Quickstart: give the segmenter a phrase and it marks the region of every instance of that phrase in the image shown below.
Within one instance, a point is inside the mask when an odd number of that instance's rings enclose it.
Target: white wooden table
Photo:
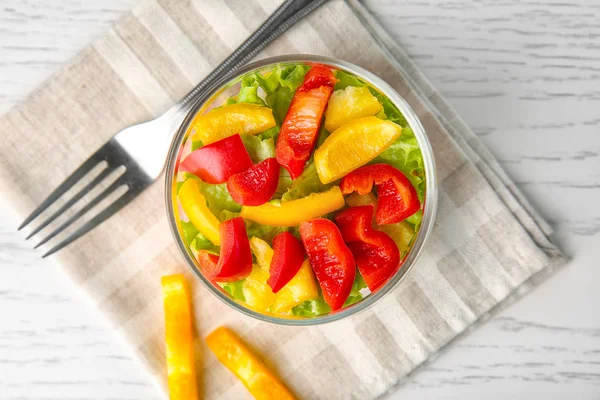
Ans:
[[[600,223],[600,3],[596,0],[497,0],[369,0],[366,4],[407,50],[497,156],[512,177],[556,229],[555,239],[573,259],[569,265],[532,293],[463,340],[389,396],[394,399],[426,398],[445,399],[519,399],[546,398],[600,399]],[[3,206],[0,218],[0,399],[159,399],[158,392],[125,347],[96,312],[89,308],[68,281],[14,232],[17,223]],[[21,101],[25,95],[139,0],[0,0],[0,114]]]

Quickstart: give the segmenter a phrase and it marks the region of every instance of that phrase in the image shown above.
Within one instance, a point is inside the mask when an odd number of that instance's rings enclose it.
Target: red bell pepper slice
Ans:
[[[274,237],[273,242],[273,256],[269,270],[270,276],[267,283],[271,288],[275,294],[280,290],[297,274],[305,259],[305,253],[301,242],[288,232],[282,232]]]
[[[304,78],[303,84],[298,88],[298,92],[303,92],[323,86],[328,86],[333,87],[338,80],[333,73],[330,68],[323,65],[314,64],[308,72]]]
[[[346,243],[354,256],[357,266],[360,272],[371,291],[374,291],[383,285],[398,269],[400,265],[400,254],[397,246],[393,239],[384,232],[376,230],[372,227],[373,211],[373,205],[351,207],[340,212],[336,215],[335,220]]]
[[[196,257],[201,269],[204,274],[210,277],[216,276],[219,271],[217,265],[219,260],[219,256],[208,252],[208,251],[203,250],[196,253]]]
[[[316,65],[311,68],[306,75],[302,85],[297,89],[281,127],[276,148],[276,157],[278,162],[287,169],[293,179],[297,178],[302,172],[307,161],[310,157],[316,142],[322,118],[334,85],[337,80],[330,69],[324,66]]]
[[[324,299],[333,311],[340,309],[350,294],[356,273],[356,264],[351,251],[347,247],[337,226],[329,220],[319,218],[300,224],[300,234],[311,265],[322,290]]]
[[[183,172],[191,172],[205,182],[212,184],[219,184],[227,181],[230,176],[237,173],[245,171],[252,166],[252,161],[243,143],[239,134],[237,134],[202,147],[189,154],[182,162],[179,170]]]
[[[251,206],[259,206],[269,201],[274,194],[278,186],[280,171],[280,167],[275,158],[269,158],[254,165],[245,171],[232,175],[227,182],[227,189],[234,200],[239,204]]]
[[[240,216],[232,219],[225,221],[220,224],[220,238],[221,242],[220,253],[218,260],[216,255],[203,251],[198,252],[197,257],[199,263],[202,270],[207,277],[215,281],[224,282],[235,281],[243,279],[249,275],[252,269],[252,256],[249,242],[246,231],[244,221]]]
[[[405,175],[397,169],[387,164],[374,164],[359,168],[342,178],[340,185],[340,189],[344,195],[349,194],[355,191],[362,195],[370,193],[374,184],[377,188],[378,205],[376,212],[376,222],[380,225],[390,224],[400,222],[417,212],[421,207],[416,190]]]

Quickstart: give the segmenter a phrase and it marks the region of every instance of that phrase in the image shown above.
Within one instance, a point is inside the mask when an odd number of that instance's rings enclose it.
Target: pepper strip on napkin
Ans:
[[[169,393],[170,393],[170,400],[187,400],[198,399],[197,384],[195,369],[193,349],[192,317],[190,296],[187,284],[183,275],[179,274],[163,277],[161,281],[163,293],[165,318],[165,335]]]
[[[295,399],[285,386],[270,372],[264,363],[249,350],[233,332],[224,327],[220,327],[207,336],[206,341],[207,345],[221,362],[240,379],[254,397],[259,400],[291,400]]]

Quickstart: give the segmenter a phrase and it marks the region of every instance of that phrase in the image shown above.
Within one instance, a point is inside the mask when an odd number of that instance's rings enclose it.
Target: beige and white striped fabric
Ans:
[[[165,387],[161,275],[184,271],[192,281],[199,338],[219,325],[229,325],[260,352],[301,399],[362,399],[379,397],[459,335],[564,263],[564,258],[548,239],[549,229],[519,193],[481,143],[400,50],[355,0],[331,0],[264,51],[260,57],[285,53],[315,53],[351,61],[379,75],[407,99],[422,120],[434,148],[439,177],[440,201],[436,226],[421,259],[403,283],[372,308],[352,318],[324,326],[304,328],[276,326],[245,317],[219,302],[187,272],[170,236],[163,204],[163,182],[158,182],[117,215],[54,257],[63,269],[87,294],[131,345],[161,387]],[[121,20],[106,36],[90,46],[37,90],[25,102],[0,119],[3,142],[0,148],[0,188],[18,213],[23,217],[94,150],[121,128],[157,116],[179,98],[221,61],[279,5],[281,0],[149,0]],[[198,339],[198,378],[204,398],[243,399],[250,395],[226,368],[216,367],[217,361]]]

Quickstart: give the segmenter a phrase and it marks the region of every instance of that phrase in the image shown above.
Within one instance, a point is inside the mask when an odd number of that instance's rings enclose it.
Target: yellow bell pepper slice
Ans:
[[[276,296],[267,282],[270,276],[269,272],[271,260],[273,256],[273,250],[265,241],[257,237],[250,238],[250,247],[256,258],[257,263],[253,265],[252,271],[243,283],[242,290],[247,304],[252,308],[261,312],[265,312],[269,307]]]
[[[197,179],[191,178],[185,181],[179,190],[178,194],[178,198],[185,213],[196,229],[197,229],[216,246],[220,246],[220,235],[219,230],[220,222],[207,206],[205,198],[201,192]]]
[[[276,294],[273,293],[269,285],[266,283],[270,275],[269,271],[274,252],[267,242],[257,237],[250,238],[250,245],[258,264],[254,266],[251,274],[246,279],[244,283],[243,290],[246,301],[251,307],[263,311],[267,310],[274,313],[287,313],[294,307],[305,301],[318,297],[318,288],[309,261],[305,260],[297,274]],[[257,272],[255,275],[255,268]]]
[[[278,292],[270,306],[270,311],[274,313],[285,313],[289,311],[294,307],[308,300],[311,300],[317,298],[319,294],[317,286],[309,260],[305,260],[297,274]]]
[[[161,279],[164,302],[166,351],[169,393],[171,400],[187,400],[198,399],[197,385],[193,349],[192,315],[191,310],[191,299],[186,281],[183,275],[166,276]]]
[[[388,234],[395,242],[402,256],[405,251],[408,250],[410,244],[413,238],[415,233],[413,228],[410,224],[405,221],[393,224],[381,225],[376,228]]]
[[[253,236],[250,240],[250,247],[260,267],[268,271],[270,267],[271,262],[274,255],[274,251],[268,243],[262,239]]]
[[[325,120],[324,124],[327,131],[332,132],[346,123],[358,118],[375,115],[383,108],[375,96],[374,97],[366,86],[360,87],[349,86],[342,90],[338,90],[333,93],[329,100],[325,115]]]
[[[357,192],[353,192],[348,196],[346,198],[346,204],[350,207],[354,207],[367,205],[371,205],[376,209],[377,201],[375,196],[372,192],[362,195],[358,194]]]
[[[266,225],[273,226],[289,227],[299,225],[301,222],[316,218],[338,209],[344,206],[344,199],[338,186],[335,186],[325,192],[317,193],[313,193],[306,197],[290,201],[277,204],[269,203],[259,206],[243,206],[240,215],[244,218]]]
[[[402,127],[390,121],[371,116],[356,119],[343,125],[332,133],[316,151],[314,155],[314,160],[318,176],[324,185],[342,177],[357,168],[366,164],[380,154],[401,136]]]
[[[257,104],[238,103],[221,107],[210,111],[202,115],[196,117],[192,124],[194,132],[191,140],[201,140],[204,145],[206,145],[236,134],[248,134],[252,135],[260,133],[275,126],[276,124],[271,109]]]
[[[268,270],[263,269],[259,264],[253,264],[251,273],[245,278],[242,288],[246,304],[253,309],[260,312],[266,312],[275,296],[270,286],[266,283],[270,275]]]
[[[262,360],[261,360],[250,351],[233,332],[224,327],[220,327],[206,337],[206,342],[211,351],[216,355],[217,359],[240,379],[254,397],[259,400],[293,400],[295,398],[287,388],[269,370]]]

